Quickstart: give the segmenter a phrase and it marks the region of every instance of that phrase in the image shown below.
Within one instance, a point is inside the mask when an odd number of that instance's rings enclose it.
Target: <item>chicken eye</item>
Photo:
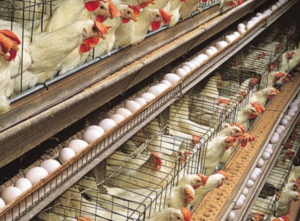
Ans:
[[[102,5],[99,7],[102,9],[104,9],[104,6]]]
[[[131,12],[129,11],[127,11],[127,14],[131,14]]]
[[[97,31],[98,30],[96,26],[93,26],[92,30],[95,31]]]
[[[156,15],[157,18],[159,18],[159,15]]]
[[[179,221],[181,219],[178,215],[177,218]]]

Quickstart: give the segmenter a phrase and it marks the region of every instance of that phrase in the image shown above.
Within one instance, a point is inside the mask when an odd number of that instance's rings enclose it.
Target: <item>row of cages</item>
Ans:
[[[275,165],[272,169],[262,189],[257,198],[249,216],[248,220],[252,220],[260,216],[260,221],[265,221],[273,220],[275,217],[286,216],[289,214],[280,212],[279,200],[284,201],[285,199],[286,208],[289,208],[290,203],[294,198],[296,201],[299,190],[299,185],[295,179],[294,174],[294,166],[298,165],[300,153],[300,139],[298,135],[300,131],[300,121],[298,118],[298,122],[286,142],[282,144],[283,148],[277,160]],[[295,197],[292,196],[296,193]]]
[[[7,64],[0,69],[0,72],[10,72],[10,77],[12,82],[6,82],[5,86],[5,90],[2,95],[12,98],[36,85],[41,84],[57,76],[66,74],[76,68],[85,66],[93,63],[92,61],[96,58],[104,59],[114,53],[132,44],[137,44],[147,37],[167,28],[169,22],[169,26],[174,26],[180,17],[186,18],[199,13],[199,9],[208,10],[216,5],[220,5],[221,1],[217,0],[203,1],[198,1],[191,5],[181,6],[184,1],[161,1],[154,5],[155,1],[146,0],[138,1],[133,0],[111,1],[102,0],[104,1],[58,0],[1,0],[0,9],[0,30],[12,30],[12,34],[2,32],[3,36],[11,38],[5,41],[14,41],[14,47],[5,55],[8,57],[1,57],[1,63]],[[102,33],[104,39],[95,39],[95,26]],[[89,23],[84,23],[88,18],[102,23],[91,27]],[[171,17],[179,8],[182,8],[181,14],[172,16],[177,18],[176,22],[170,21]],[[135,38],[133,37],[135,29],[139,32]],[[16,47],[20,47],[16,55],[15,51]],[[79,39],[85,38],[83,43]],[[160,27],[161,22],[166,24]],[[9,61],[8,65],[5,60]]]
[[[114,154],[105,160],[105,168],[101,173],[106,177],[101,181],[97,180],[95,176],[90,174],[85,177],[34,219],[51,220],[52,215],[60,220],[77,217],[88,217],[93,220],[144,220],[154,215],[162,209],[168,207],[169,203],[168,199],[183,177],[199,173],[210,176],[217,170],[221,169],[230,158],[230,154],[224,155],[220,161],[211,158],[214,144],[220,138],[219,133],[227,123],[235,123],[239,110],[248,104],[250,96],[261,88],[261,75],[247,70],[234,69],[226,71],[224,67],[228,66],[229,60],[224,66],[220,67],[221,72],[208,77],[201,82],[167,109],[117,150]],[[59,152],[74,139],[84,139],[85,128],[55,148],[45,158],[59,159]],[[16,176],[6,173],[1,190],[11,185],[31,168],[40,165],[40,160],[23,170]],[[119,107],[124,107],[124,102],[109,110],[96,116],[94,120],[87,122],[86,127],[94,125],[107,116],[111,116]],[[194,201],[191,208],[194,208],[211,189],[203,187],[199,189],[202,193],[201,197]],[[94,156],[89,157],[71,168],[77,168],[84,167]],[[129,98],[134,100],[158,81],[155,82]],[[51,188],[56,189],[63,182],[63,178],[51,183]],[[11,220],[11,216],[18,218],[22,214],[6,214],[7,220]],[[251,79],[257,78],[257,86],[253,86]],[[113,138],[116,142],[123,134],[119,134]],[[230,100],[230,104],[221,102],[220,100]],[[237,148],[231,148],[230,152],[232,155]],[[221,158],[225,151],[219,153]],[[41,200],[46,196],[41,195]],[[24,212],[23,208],[18,209]],[[272,81],[272,86],[276,83]]]

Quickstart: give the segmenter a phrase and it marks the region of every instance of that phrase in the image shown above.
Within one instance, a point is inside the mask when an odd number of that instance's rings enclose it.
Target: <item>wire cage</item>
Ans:
[[[295,133],[298,133],[300,129],[299,125],[296,125],[291,135],[285,144],[283,144],[284,146],[276,163],[268,177],[265,184],[256,201],[252,209],[250,214],[249,219],[255,215],[253,214],[259,214],[264,215],[263,220],[270,220],[275,215],[276,209],[276,204],[279,198],[277,193],[286,190],[294,190],[294,183],[288,183],[292,168],[293,164],[293,161],[296,156],[296,154],[299,150],[300,144],[300,138],[295,138]]]

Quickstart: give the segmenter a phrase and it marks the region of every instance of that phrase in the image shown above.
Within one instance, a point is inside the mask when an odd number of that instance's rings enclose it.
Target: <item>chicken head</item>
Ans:
[[[227,180],[229,180],[229,177],[227,173],[223,171],[219,170],[221,171],[218,171],[214,174],[219,174],[220,176],[218,178],[218,183],[217,188],[221,187],[226,181]]]
[[[158,30],[160,27],[162,22],[166,24],[168,24],[171,20],[171,15],[167,13],[167,12],[162,9],[157,10],[153,9],[151,13],[149,14],[149,18],[151,25],[151,27],[153,31]]]
[[[255,213],[251,216],[253,217],[252,220],[255,221],[263,221],[265,215],[263,214],[257,213]]]
[[[141,8],[137,6],[128,6],[128,8],[122,9],[120,9],[120,12],[121,16],[120,16],[123,23],[127,23],[131,20],[135,21],[135,23],[138,19],[138,16],[140,13]]]
[[[94,9],[93,13],[96,17],[96,20],[102,23],[103,22],[108,18],[112,19],[113,18],[120,17],[121,14],[119,10],[114,4],[112,1],[107,1],[109,2],[100,2],[100,3],[99,7],[95,10]]]
[[[228,136],[223,138],[224,139],[222,143],[222,147],[226,150],[227,150],[231,147],[235,147],[236,146],[236,142],[237,138],[233,137],[231,137]]]
[[[273,87],[269,87],[267,91],[269,99],[272,99],[274,96],[279,94],[280,93],[278,89],[277,91],[277,89]]]
[[[262,105],[257,102],[254,102],[250,104],[252,105],[248,107],[249,117],[249,119],[254,119],[258,116],[264,112],[265,112],[265,108]]]
[[[3,56],[7,61],[11,61],[14,60],[17,54],[19,47],[18,45],[22,43],[21,42],[19,39],[12,31],[8,30],[0,30],[0,56]]]
[[[277,218],[276,216],[273,220],[272,218],[272,221],[289,221],[291,220],[287,217],[283,216]]]
[[[187,184],[183,187],[184,192],[185,200],[184,198],[185,202],[185,203],[190,204],[192,203],[194,199],[195,191],[191,185]]]
[[[150,4],[154,5],[155,4],[155,0],[138,0],[138,5],[140,8],[144,8],[148,6]]]

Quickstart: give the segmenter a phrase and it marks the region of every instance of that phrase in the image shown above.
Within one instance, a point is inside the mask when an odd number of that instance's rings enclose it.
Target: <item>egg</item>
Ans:
[[[256,173],[252,173],[250,177],[250,181],[251,180],[255,182],[257,180],[258,176],[257,177]]]
[[[279,8],[275,5],[272,5],[271,10],[274,11]]]
[[[180,68],[184,69],[187,73],[189,73],[193,70],[191,68],[185,65],[184,65]]]
[[[232,34],[231,35],[231,36],[235,42],[236,38],[237,39],[236,35]]]
[[[147,92],[145,94],[144,92],[141,96],[141,98],[143,98],[148,102],[149,102],[155,99],[156,96],[154,94]]]
[[[138,103],[141,107],[145,106],[147,103],[147,101],[143,98],[136,98],[134,101]],[[165,87],[169,87],[165,84],[163,84],[167,86]],[[112,117],[111,118],[114,120]]]
[[[155,85],[156,86],[157,86],[161,87],[164,91],[168,89],[170,87],[165,84],[160,83]]]
[[[31,181],[25,178],[19,178],[16,182],[14,186],[21,190],[21,192],[25,192],[26,191],[32,187],[32,183],[30,182]]]
[[[279,141],[279,137],[277,136],[272,136],[272,139],[271,137],[270,143],[272,143],[273,144],[278,142]]]
[[[244,202],[246,200],[246,196],[242,194],[241,194],[239,198],[240,199]]]
[[[83,139],[89,144],[93,142],[102,136],[105,133],[98,132],[100,131],[92,130],[86,130],[83,135]]]
[[[228,44],[226,41],[220,41],[215,44],[215,45],[218,50],[220,50],[226,47]]]
[[[59,161],[62,163],[64,163],[68,161],[76,155],[76,153],[70,148],[66,147],[62,149],[59,154]]]
[[[283,131],[285,130],[285,126],[281,125],[277,126],[280,128],[281,128],[282,132]]]
[[[281,128],[277,128],[276,131],[279,135],[283,133],[281,132],[283,132]]]
[[[1,197],[4,201],[6,205],[7,204],[11,202],[16,198],[22,194],[22,191],[16,187],[11,186],[6,188],[1,192]]]
[[[196,64],[197,67],[200,67],[204,61],[205,60],[195,57],[197,58],[192,58],[194,59],[190,62],[194,62],[192,63]]]
[[[125,103],[125,108],[129,110],[133,113],[137,112],[141,107],[138,103],[132,100],[127,100]],[[157,86],[153,86],[154,87],[150,87],[148,90],[148,92],[153,94],[155,94],[151,92],[153,91],[154,93],[154,91],[158,92],[158,90],[162,90],[163,92],[163,89],[161,87]]]
[[[279,135],[276,131],[275,133],[274,131],[273,136],[275,136],[279,137]]]
[[[75,140],[70,141],[68,145],[69,148],[73,149],[76,154],[77,154],[84,150],[88,145],[88,143],[86,141],[78,139],[73,139]],[[102,128],[104,129],[103,126]]]
[[[199,63],[198,60],[200,59],[195,60],[197,59],[193,59],[188,62],[193,63],[191,64],[195,65],[196,68],[199,67]]]
[[[267,144],[267,147],[265,148],[273,149],[273,145],[271,144]]]
[[[291,120],[291,116],[287,115],[286,115],[282,118],[285,119],[288,121]]]
[[[114,115],[110,116],[110,120],[111,119],[117,124],[121,123],[125,118],[125,117],[120,114],[112,114]],[[100,134],[103,135],[105,131],[102,129],[103,131],[104,132]],[[138,99],[142,99],[143,98],[136,98]],[[145,101],[145,103],[147,102],[143,99]],[[138,103],[136,100],[135,101]]]
[[[180,77],[177,75],[173,73],[169,73],[163,76],[165,77],[163,79],[168,81],[172,84],[174,84],[180,80]]]
[[[289,110],[287,114],[292,117],[295,115],[295,112],[290,110],[290,112]]]
[[[256,23],[260,20],[259,19],[258,17],[254,17],[250,19],[252,20],[251,21],[255,23]]]
[[[263,167],[264,163],[265,163],[263,159],[261,157],[258,161],[257,166],[259,168]]]
[[[267,148],[266,147],[265,152],[266,152],[270,154],[271,156],[273,152],[273,149]]]
[[[255,24],[253,21],[248,21],[246,27],[247,30],[251,29]]]
[[[209,57],[205,54],[201,54],[196,57],[198,58],[205,61],[208,60]]]
[[[0,210],[6,206],[6,205],[3,199],[1,197],[0,199]]]
[[[244,23],[239,23],[237,27],[237,29],[244,28],[245,30],[246,26]]]
[[[236,38],[239,38],[240,37],[240,33],[236,31],[234,33],[233,31],[233,36],[234,34]]]
[[[171,82],[170,82],[167,80],[161,80],[160,83],[167,85],[169,87],[173,86],[172,85]]]
[[[48,173],[47,170],[41,167],[34,167],[30,169],[26,172],[25,177],[26,178],[32,183],[32,185],[39,183],[40,181],[46,177],[47,177]]]
[[[184,69],[180,68],[178,69],[177,69],[175,73],[180,77],[182,78],[183,77],[186,75],[187,75],[187,73]]]
[[[246,184],[247,189],[248,188],[252,188],[254,184],[255,183],[251,180],[248,180]]]
[[[256,16],[258,17],[262,15],[263,14],[259,12],[255,14],[257,15]]]
[[[49,174],[52,173],[60,167],[61,165],[57,160],[53,159],[48,159],[44,161],[43,161],[40,166],[47,170],[47,171]]]
[[[116,114],[120,114],[121,115],[125,118],[127,118],[132,115],[132,112],[125,108],[119,108],[118,110],[117,108]],[[142,96],[142,98],[145,98],[143,99],[147,100],[145,97],[149,98],[150,96],[153,100],[155,97],[154,95],[149,93],[144,93]],[[143,96],[145,94],[146,94],[144,97]]]
[[[239,199],[238,199],[234,207],[232,208],[235,209],[239,209],[243,206],[244,202],[243,200]]]
[[[101,126],[105,132],[109,131],[110,130],[117,125],[115,121],[109,118],[104,118],[106,119],[101,120],[99,124],[100,128]]]
[[[242,192],[243,194],[243,195],[247,196],[249,192],[249,189],[246,187],[245,187]]]
[[[192,64],[194,63],[189,62],[185,62],[181,65],[186,66],[187,66],[192,70],[196,69],[196,65]]]
[[[288,125],[288,120],[286,119],[282,119],[281,124],[285,126]]]
[[[225,40],[227,43],[231,43],[235,40],[233,36],[231,35],[226,35],[225,38]]]
[[[270,159],[271,156],[270,153],[266,152],[265,151],[262,155],[262,159],[266,160]]]
[[[147,92],[150,93],[155,94],[153,95],[158,96],[164,92],[166,90],[164,88],[156,85],[154,86],[150,86],[152,87],[148,88]]]
[[[216,47],[212,46],[211,46],[208,48],[214,51],[215,54],[216,52],[217,54],[218,50]]]
[[[262,171],[260,168],[256,167],[255,166],[254,171],[260,175]]]
[[[96,125],[92,125],[88,127],[87,126],[86,130],[93,130],[97,131],[102,134],[104,134],[104,132],[103,128],[99,127],[101,126]]]
[[[231,211],[228,216],[227,219],[229,221],[234,221],[236,217],[236,214],[232,211]]]
[[[238,31],[242,36],[245,32],[246,34],[246,29],[242,28],[238,29]]]
[[[210,57],[214,55],[216,53],[211,49],[207,49],[205,52],[206,55]]]

